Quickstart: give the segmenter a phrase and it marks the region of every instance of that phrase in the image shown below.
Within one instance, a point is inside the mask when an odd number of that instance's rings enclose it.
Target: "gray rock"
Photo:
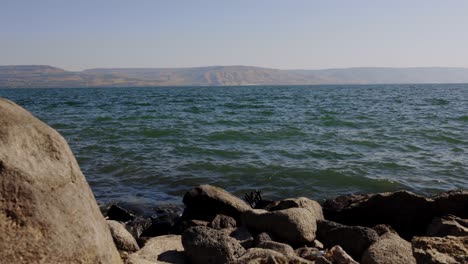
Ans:
[[[468,236],[462,237],[448,236],[446,237],[414,237],[412,240],[413,254],[418,264],[443,264],[468,263]]]
[[[71,150],[63,137],[54,130],[14,103],[0,98],[0,241],[0,262],[8,263],[122,263],[103,216]]]
[[[128,259],[129,264],[133,264],[160,263],[162,264],[167,263],[184,263],[184,248],[183,248],[180,235],[166,235],[162,236],[154,237],[148,240],[143,248],[139,251],[130,255]]]
[[[335,264],[360,264],[357,262],[350,256],[339,246],[335,246],[328,250],[324,253],[324,257],[332,263]]]
[[[258,248],[270,249],[283,254],[284,255],[295,255],[295,251],[294,250],[290,245],[278,242],[272,241],[264,241],[255,246]]]
[[[124,225],[116,221],[112,220],[107,220],[107,223],[111,232],[112,237],[117,247],[117,249],[124,251],[132,252],[136,251],[140,249],[134,237],[125,229]]]
[[[183,201],[186,206],[182,218],[185,219],[194,219],[210,221],[218,214],[222,214],[233,217],[234,219],[239,220],[242,212],[247,211],[251,209],[249,205],[239,198],[220,188],[209,185],[200,185],[186,193],[183,199]]]
[[[379,239],[379,235],[373,229],[365,227],[357,226],[349,226],[341,225],[328,221],[320,221],[318,224],[318,229],[321,236],[319,239],[324,243],[325,247],[332,247],[336,245],[340,246],[349,254],[356,259],[360,259],[363,253],[368,247]]]
[[[468,219],[462,219],[458,217],[452,215],[448,215],[440,218],[438,217],[434,218],[428,228],[427,236],[436,236],[440,237],[449,236],[468,236]]]
[[[316,218],[318,220],[322,220],[324,219],[321,205],[317,202],[313,200],[309,199],[305,197],[299,197],[297,198],[290,198],[279,201],[276,201],[272,203],[265,207],[265,210],[271,211],[282,210],[292,208],[303,208],[307,209],[312,212],[312,213]]]
[[[240,242],[222,232],[208,227],[199,226],[197,227],[192,227],[184,231],[182,235],[182,243],[184,247],[186,255],[191,262],[195,264],[200,263],[226,263],[235,260],[245,252],[245,249],[241,246]]]
[[[296,254],[300,257],[309,260],[314,261],[322,255],[320,251],[316,248],[310,247],[302,247],[295,250]]]
[[[370,246],[364,253],[361,259],[361,264],[379,264],[383,263],[388,264],[398,264],[402,263],[409,264],[416,264],[416,260],[413,256],[411,244],[405,240],[401,238],[395,233],[387,232],[377,241]]]
[[[237,225],[236,221],[234,218],[224,215],[218,214],[211,222],[208,226],[215,229],[233,228],[235,228]]]
[[[252,233],[266,232],[281,240],[291,244],[302,244],[311,242],[315,239],[316,225],[316,219],[312,212],[303,208],[292,208],[288,209],[269,212],[262,210],[255,210],[244,212],[242,216],[242,221]]]
[[[242,256],[235,261],[230,264],[244,264],[248,263],[250,264],[257,263],[280,264],[284,264],[288,263],[295,264],[314,264],[314,262],[295,256],[289,255],[284,255],[278,252],[269,249],[257,248],[251,248],[245,252]]]

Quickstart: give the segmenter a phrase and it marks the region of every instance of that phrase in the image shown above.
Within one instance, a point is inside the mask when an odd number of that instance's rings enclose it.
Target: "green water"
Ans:
[[[69,142],[98,200],[105,202],[124,201],[128,203],[145,204],[180,202],[183,194],[193,186],[206,183],[220,186],[239,195],[254,189],[261,189],[267,198],[303,196],[320,199],[346,193],[391,191],[405,189],[425,194],[456,188],[468,188],[468,84],[454,85],[398,85],[251,87],[202,87],[78,89],[48,89],[0,90],[0,96],[13,100],[62,133]]]

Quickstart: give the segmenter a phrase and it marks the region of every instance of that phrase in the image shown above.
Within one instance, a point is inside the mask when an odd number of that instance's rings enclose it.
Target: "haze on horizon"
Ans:
[[[70,70],[82,70],[87,68],[172,67],[191,67],[217,65],[245,65],[284,69],[311,69],[361,67],[468,67],[468,35],[465,30],[468,23],[468,1],[420,1],[309,1],[305,0],[291,1],[217,1],[213,0],[191,1],[153,1],[149,0],[133,1],[72,1],[46,0],[42,1],[4,0],[0,12],[0,65],[51,65]]]

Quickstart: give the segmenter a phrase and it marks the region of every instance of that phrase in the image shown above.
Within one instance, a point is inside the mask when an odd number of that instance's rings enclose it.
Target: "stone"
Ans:
[[[382,263],[391,264],[398,264],[402,263],[409,264],[416,264],[416,260],[413,256],[411,243],[401,238],[395,233],[387,232],[381,236],[379,240],[372,244],[364,253],[361,259],[361,264],[378,264]]]
[[[462,218],[468,218],[468,190],[445,192],[433,197],[428,198],[406,191],[401,191],[390,193],[385,193],[362,195],[347,195],[328,200],[322,205],[323,211],[326,219],[348,225],[356,225],[370,227],[380,224],[385,224],[389,225],[399,234],[404,238],[409,240],[414,236],[421,236],[426,234],[426,228],[431,222],[433,218],[448,214],[452,214]]]
[[[389,232],[396,233],[391,227],[391,226],[383,224],[380,224],[373,227],[371,228],[375,231],[376,231],[379,236],[381,236]]]
[[[254,239],[254,244],[257,245],[262,242],[267,241],[272,241],[272,239],[270,235],[266,232],[262,232],[262,233],[257,234]]]
[[[112,220],[107,220],[107,223],[111,232],[112,237],[117,248],[118,249],[124,251],[130,252],[134,252],[140,249],[134,237],[125,229],[124,225],[116,221]]]
[[[199,226],[197,227],[192,227],[184,231],[182,235],[182,243],[184,247],[186,256],[193,264],[202,263],[225,263],[236,260],[240,256],[245,253],[245,249],[241,246],[240,242],[221,231],[207,227]]]
[[[335,264],[360,264],[357,262],[350,256],[339,246],[337,245],[328,250],[324,253],[324,257],[332,263]]]
[[[165,235],[151,238],[147,241],[145,245],[141,250],[134,253],[129,256],[129,260],[130,264],[137,264],[139,263],[144,264],[148,262],[153,263],[184,263],[184,249],[182,244],[180,235]]]
[[[150,218],[139,217],[135,217],[134,219],[127,222],[125,226],[127,230],[131,233],[134,238],[137,239],[141,236],[142,236],[143,232],[147,229],[152,225],[152,222]]]
[[[445,264],[468,263],[468,237],[462,237],[448,236],[446,237],[414,237],[412,240],[413,254],[418,264]]]
[[[113,206],[112,204],[107,212],[107,215],[108,219],[113,220],[119,221],[121,222],[125,222],[133,220],[135,217],[135,215],[128,210],[125,209],[117,205],[113,204]]]
[[[9,100],[0,99],[0,250],[0,262],[7,263],[122,263],[118,252],[104,218],[71,150],[63,137],[56,131],[39,120],[22,108]]]
[[[428,228],[427,232],[427,236],[435,236],[439,237],[450,236],[468,236],[468,219],[462,219],[453,215],[447,215],[443,217],[438,217],[434,218]]]
[[[312,243],[311,246],[318,249],[324,249],[324,247],[323,242],[322,244],[319,240],[315,239]]]
[[[234,218],[224,215],[219,214],[215,216],[215,217],[210,223],[208,226],[215,229],[233,228],[235,228],[237,225],[236,221]]]
[[[372,244],[379,239],[379,235],[373,229],[365,227],[357,226],[350,226],[340,225],[326,220],[324,221],[319,221],[318,225],[318,229],[321,237],[317,237],[324,243],[325,247],[332,247],[338,245],[354,258],[356,259],[360,259],[365,250]]]
[[[208,221],[212,221],[217,214],[223,214],[232,217],[237,220],[239,220],[242,213],[251,209],[249,205],[239,198],[220,188],[209,185],[201,185],[194,188],[184,195],[183,202],[186,207],[182,216],[183,219],[195,219]]]
[[[278,252],[269,249],[257,248],[251,248],[245,252],[242,256],[235,261],[230,264],[245,264],[249,263],[250,264],[257,263],[280,264],[284,264],[288,263],[295,264],[314,264],[314,262],[295,256],[291,255],[284,255]]]
[[[264,241],[255,246],[258,248],[270,249],[283,254],[284,255],[295,255],[295,251],[294,250],[290,245],[278,242],[272,241]]]
[[[238,240],[243,247],[247,249],[253,247],[254,243],[254,239],[252,235],[248,230],[247,228],[243,227],[238,227],[230,233],[230,236]]]
[[[290,244],[303,244],[311,242],[315,239],[316,225],[316,219],[312,212],[303,208],[291,208],[289,209],[281,210],[269,212],[264,210],[257,209],[250,211],[244,212],[242,216],[242,223],[253,233],[257,233],[266,232],[281,240]]]
[[[310,247],[302,247],[295,250],[296,254],[300,257],[309,260],[314,261],[322,255],[320,251],[316,248]]]
[[[141,236],[152,237],[153,237],[171,234],[172,230],[172,226],[170,222],[162,222],[152,221],[149,227],[146,228],[141,234]]]
[[[323,212],[322,209],[321,205],[317,202],[313,200],[309,199],[305,197],[299,197],[297,198],[290,198],[279,201],[276,201],[271,203],[267,206],[265,208],[266,210],[271,211],[282,210],[292,208],[303,208],[307,209],[313,213],[317,220],[324,220]]]

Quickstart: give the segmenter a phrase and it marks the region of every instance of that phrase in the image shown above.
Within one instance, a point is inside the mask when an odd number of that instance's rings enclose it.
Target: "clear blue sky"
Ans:
[[[218,65],[246,65],[288,69],[312,69],[341,67],[374,66],[408,67],[415,66],[445,66],[468,67],[468,1],[434,0],[381,1],[377,0],[362,1],[306,0],[301,1],[247,0],[178,1],[136,0],[132,1],[78,0],[74,1],[56,0],[0,0],[0,65],[21,64],[47,64],[71,70],[100,67],[180,67]]]

